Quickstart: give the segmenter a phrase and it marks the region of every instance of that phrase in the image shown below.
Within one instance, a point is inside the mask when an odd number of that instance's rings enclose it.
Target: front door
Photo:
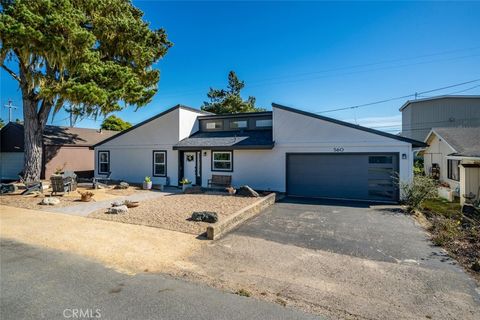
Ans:
[[[193,183],[191,184],[196,184],[196,171],[197,161],[196,152],[185,152],[184,155],[184,177],[190,181]]]

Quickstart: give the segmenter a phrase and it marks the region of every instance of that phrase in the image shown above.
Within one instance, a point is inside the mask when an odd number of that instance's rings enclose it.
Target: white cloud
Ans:
[[[401,131],[401,127],[402,119],[400,114],[395,116],[375,117],[369,117],[353,119],[347,119],[343,121],[345,121],[367,127],[389,132],[397,131],[397,132]]]

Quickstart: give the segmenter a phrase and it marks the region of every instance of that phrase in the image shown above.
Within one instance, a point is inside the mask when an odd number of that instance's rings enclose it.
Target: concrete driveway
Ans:
[[[233,290],[243,288],[264,299],[284,303],[336,319],[474,319],[480,309],[480,295],[475,282],[440,249],[431,245],[426,234],[411,217],[403,215],[397,206],[373,206],[363,203],[300,201],[286,198],[224,238],[204,247],[186,261],[183,272],[217,287],[225,287]]]

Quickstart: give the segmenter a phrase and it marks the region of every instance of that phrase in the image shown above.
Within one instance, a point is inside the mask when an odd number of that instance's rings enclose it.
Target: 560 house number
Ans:
[[[344,152],[344,148],[342,147],[333,147],[333,151],[336,152]]]

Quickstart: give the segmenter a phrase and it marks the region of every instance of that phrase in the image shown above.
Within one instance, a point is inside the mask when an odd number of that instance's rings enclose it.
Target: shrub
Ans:
[[[242,296],[246,297],[250,297],[251,296],[250,292],[244,289],[241,289],[237,291],[236,294]]]
[[[421,208],[424,201],[428,199],[432,199],[437,197],[437,190],[436,181],[428,177],[420,175],[414,175],[412,182],[408,183],[400,182],[400,186],[403,196],[405,204],[408,206],[408,210],[411,211],[417,210]]]
[[[444,246],[450,243],[461,236],[460,221],[458,220],[447,219],[443,218],[439,218],[434,223],[432,229],[433,236],[432,239],[433,243],[438,246]]]

